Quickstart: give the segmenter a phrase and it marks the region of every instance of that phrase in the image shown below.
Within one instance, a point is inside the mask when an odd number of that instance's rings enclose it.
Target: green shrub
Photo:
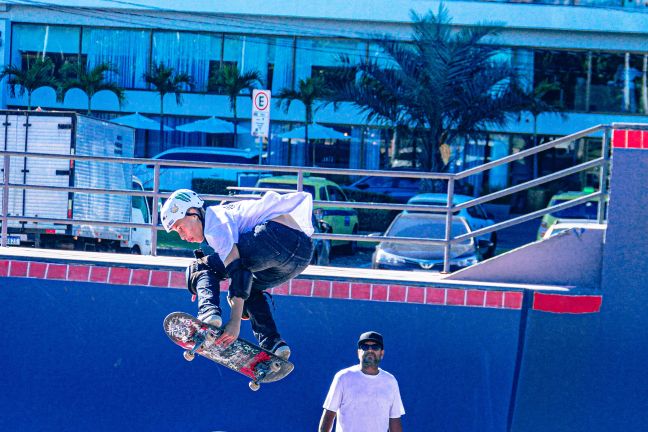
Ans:
[[[396,210],[364,209],[358,209],[359,227],[361,231],[368,232],[379,232],[384,233],[389,225],[400,211]],[[361,191],[345,188],[343,188],[346,195],[352,201],[367,203],[397,203],[397,201],[387,195],[374,193],[366,191]]]
[[[226,187],[237,185],[236,181],[220,179],[209,179],[193,178],[192,181],[192,190],[200,194],[221,195],[230,195],[230,191]],[[218,202],[211,202],[211,201],[206,204],[209,205],[218,204]]]

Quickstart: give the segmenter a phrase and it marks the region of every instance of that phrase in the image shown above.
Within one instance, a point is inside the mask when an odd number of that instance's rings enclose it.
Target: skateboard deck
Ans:
[[[202,322],[190,315],[182,312],[173,312],[164,319],[164,331],[174,343],[185,349],[184,356],[186,360],[191,361],[196,353],[217,363],[233,370],[251,379],[250,386],[251,390],[258,390],[260,384],[277,381],[287,376],[295,368],[292,363],[277,356],[269,351],[240,338],[224,349],[213,342],[222,334],[222,330]]]

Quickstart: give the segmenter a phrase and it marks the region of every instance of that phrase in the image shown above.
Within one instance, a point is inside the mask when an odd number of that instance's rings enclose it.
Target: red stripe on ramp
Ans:
[[[534,310],[556,313],[568,313],[572,314],[589,313],[595,313],[600,311],[602,300],[602,296],[595,295],[573,296],[556,294],[534,293],[533,311]]]

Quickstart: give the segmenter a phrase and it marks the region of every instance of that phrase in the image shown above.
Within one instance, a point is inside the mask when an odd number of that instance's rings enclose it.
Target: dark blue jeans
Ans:
[[[301,273],[310,263],[313,251],[313,244],[312,239],[302,232],[275,222],[269,221],[256,226],[253,231],[239,235],[238,247],[241,263],[254,274],[251,294],[244,304],[244,310],[249,316],[253,332],[261,347],[268,349],[272,348],[281,338],[277,328],[264,291],[288,281]]]
[[[302,232],[278,223],[269,221],[256,226],[254,230],[240,235],[237,245],[242,265],[253,273],[253,282],[250,297],[244,302],[244,312],[249,316],[253,332],[261,347],[270,349],[281,339],[264,291],[281,284],[297,276],[309,265],[313,251],[312,239]],[[219,281],[214,273],[206,272],[200,276],[196,285],[198,297],[198,318],[202,319],[214,313],[220,314]]]

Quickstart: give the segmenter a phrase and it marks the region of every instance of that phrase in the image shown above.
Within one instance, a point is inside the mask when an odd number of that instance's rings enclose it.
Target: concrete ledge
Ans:
[[[270,290],[273,295],[279,295],[402,303],[521,310],[524,290],[561,294],[570,297],[570,287],[545,285],[515,284],[452,280],[445,279],[442,275],[423,272],[404,272],[310,266],[300,277]],[[184,269],[192,260],[188,258],[159,257],[21,248],[0,248],[0,277],[27,278],[144,286],[158,288],[185,289]],[[587,306],[579,307],[577,299],[572,301],[572,308],[586,310]],[[556,313],[571,313],[554,308]],[[222,289],[227,289],[226,282]]]

